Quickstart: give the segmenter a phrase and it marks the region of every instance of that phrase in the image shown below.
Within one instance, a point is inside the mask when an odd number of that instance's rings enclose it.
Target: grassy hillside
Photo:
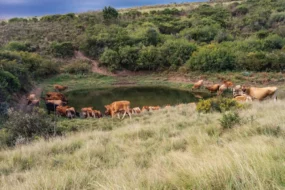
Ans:
[[[94,120],[62,120],[58,125],[63,126],[73,126],[84,132],[69,135],[65,137],[52,139],[48,141],[40,140],[30,145],[19,146],[12,150],[1,150],[0,155],[0,184],[2,189],[137,189],[251,189],[283,189],[285,182],[285,171],[283,166],[285,157],[284,140],[284,118],[285,102],[281,101],[274,103],[270,102],[254,103],[250,108],[239,111],[240,121],[228,128],[222,128],[220,120],[225,120],[221,113],[201,114],[197,113],[194,108],[187,105],[183,107],[167,109],[134,117],[132,120],[127,119],[122,121],[106,119]]]

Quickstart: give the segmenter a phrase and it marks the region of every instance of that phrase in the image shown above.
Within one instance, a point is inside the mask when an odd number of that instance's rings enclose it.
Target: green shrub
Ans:
[[[227,112],[229,113],[224,113],[222,117],[219,121],[220,121],[220,125],[221,125],[223,129],[229,129],[234,127],[235,125],[240,124],[241,120],[241,119],[238,113],[236,112]]]
[[[74,56],[74,48],[71,42],[67,42],[59,43],[53,42],[51,45],[50,50],[51,48],[51,53],[56,57],[62,58],[66,58]]]
[[[153,46],[149,46],[147,47],[143,47],[139,53],[139,57],[137,63],[139,69],[146,70],[155,70],[159,68],[159,67],[163,65],[163,58],[161,55],[161,53],[158,48],[157,48]]]
[[[180,66],[186,63],[186,62],[190,57],[195,50],[196,52],[197,46],[192,43],[190,43],[184,40],[168,40],[160,47],[161,55],[164,59],[165,61],[164,66],[169,66],[171,65]]]
[[[12,51],[25,51],[32,52],[36,50],[36,48],[31,46],[31,44],[30,43],[20,42],[14,41],[12,41],[8,43],[5,47],[5,49]]]
[[[111,49],[106,49],[100,58],[100,60],[101,64],[107,67],[112,71],[116,70],[120,68],[120,63],[121,59],[119,54],[118,52]]]
[[[264,49],[268,50],[281,49],[282,49],[282,48],[285,44],[285,40],[281,37],[277,35],[271,35],[267,37],[264,41]]]
[[[194,40],[200,42],[210,42],[214,39],[217,34],[219,30],[219,29],[218,25],[207,25],[205,26],[198,26],[187,29],[181,31],[180,34],[181,35],[189,40]]]
[[[1,88],[5,88],[10,92],[15,92],[19,90],[20,88],[20,83],[18,79],[14,75],[7,71],[0,70],[0,84]]]
[[[38,110],[30,113],[26,113],[14,111],[11,110],[8,115],[8,119],[4,126],[7,131],[8,134],[11,135],[9,139],[11,140],[8,145],[13,145],[15,144],[17,139],[22,138],[26,139],[25,140],[25,141],[29,141],[34,139],[40,136],[47,138],[55,134],[57,134],[56,128],[56,124],[51,117],[50,117],[46,114],[44,110],[38,109]]]
[[[196,110],[199,112],[207,113],[215,111],[219,112],[223,112],[233,110],[239,109],[243,107],[241,104],[236,101],[232,99],[226,98],[212,98],[210,99],[204,100],[200,100],[197,104]]]
[[[118,11],[114,8],[109,6],[108,7],[104,7],[103,12],[103,16],[105,20],[116,19],[119,15]]]
[[[137,47],[125,46],[119,49],[119,53],[121,65],[122,67],[127,69],[130,70],[137,70],[137,62],[139,55],[139,48]]]
[[[203,47],[199,49],[198,50],[198,51],[193,53],[190,59],[187,63],[190,69],[194,70],[207,71],[216,71],[221,72],[219,71],[234,70],[235,68],[235,56],[230,50],[225,47],[213,45],[208,45],[210,46]]]
[[[232,11],[232,15],[235,16],[241,16],[247,14],[249,11],[246,5],[239,5]]]
[[[270,17],[270,22],[271,24],[274,23],[284,22],[285,20],[285,12],[278,12],[276,13],[272,13]]]
[[[89,61],[81,60],[76,60],[69,64],[64,67],[63,70],[64,72],[72,74],[83,74],[91,72],[91,67],[92,69],[91,63]]]

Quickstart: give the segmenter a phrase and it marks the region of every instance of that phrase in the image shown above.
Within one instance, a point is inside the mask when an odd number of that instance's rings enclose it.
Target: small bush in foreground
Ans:
[[[6,123],[4,125],[4,129],[6,133],[1,135],[1,137],[5,137],[6,141],[6,145],[11,146],[16,144],[21,138],[21,142],[27,142],[37,138],[41,136],[47,138],[58,132],[54,131],[56,123],[54,122],[52,118],[47,115],[46,114],[44,110],[38,109],[31,113],[16,112],[18,111],[16,111],[10,110],[8,114],[8,119]],[[4,139],[0,139],[1,142]]]
[[[204,100],[200,100],[198,104],[197,103],[197,108],[196,108],[198,112],[208,113],[213,111],[222,112],[238,109],[242,108],[243,106],[239,103],[236,101],[232,99],[226,98],[210,98],[212,99]]]
[[[229,129],[234,127],[235,125],[240,123],[241,118],[240,118],[238,113],[236,112],[227,112],[229,113],[224,113],[222,117],[219,121],[220,121],[220,125],[224,128],[222,129]]]

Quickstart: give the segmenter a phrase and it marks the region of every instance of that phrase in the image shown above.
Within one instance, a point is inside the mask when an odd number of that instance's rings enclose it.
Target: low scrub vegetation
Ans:
[[[254,102],[250,108],[224,113],[214,112],[209,114],[199,113],[194,108],[187,105],[175,108],[165,109],[155,112],[150,112],[121,121],[114,119],[60,120],[58,126],[72,127],[83,132],[68,135],[64,138],[57,138],[46,141],[40,139],[32,144],[0,151],[0,167],[1,175],[0,184],[3,189],[36,189],[44,187],[50,189],[66,188],[71,189],[115,189],[119,188],[130,189],[282,189],[285,181],[283,163],[285,154],[284,143],[284,101],[275,102],[269,101],[267,102]]]
[[[221,4],[213,3],[202,3],[181,9],[177,9],[175,4],[170,8],[161,9],[142,12],[134,9],[119,11],[111,7],[106,7],[100,12],[91,12],[78,14],[52,15],[44,16],[40,19],[34,18],[29,19],[13,18],[7,23],[3,22],[0,26],[0,42],[7,50],[28,51],[34,51],[39,52],[43,55],[53,56],[57,58],[69,58],[74,56],[74,50],[79,49],[86,55],[94,59],[100,60],[101,64],[113,71],[123,69],[136,70],[177,70],[181,68],[193,71],[242,71],[246,70],[255,71],[284,71],[284,47],[285,43],[284,36],[284,2],[280,0],[271,1],[262,0],[260,1],[250,1],[232,2]]]

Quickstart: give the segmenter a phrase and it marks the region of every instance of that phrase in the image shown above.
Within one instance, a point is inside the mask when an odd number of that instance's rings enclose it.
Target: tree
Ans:
[[[117,18],[119,14],[117,10],[115,8],[108,6],[109,7],[104,7],[103,12],[103,16],[105,20],[115,19]]]

